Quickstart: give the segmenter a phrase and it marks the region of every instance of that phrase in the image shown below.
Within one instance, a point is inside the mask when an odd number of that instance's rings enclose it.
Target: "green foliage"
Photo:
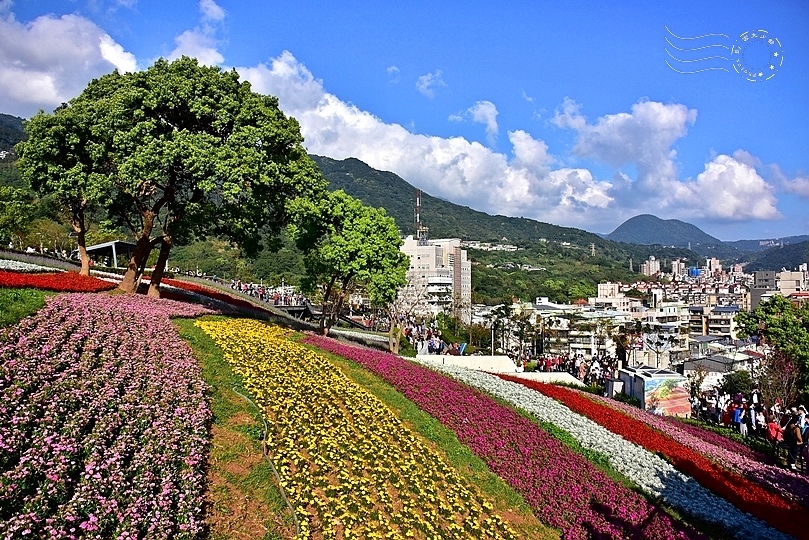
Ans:
[[[45,299],[49,293],[35,289],[14,289],[0,288],[0,327],[5,327],[15,324],[23,318],[33,314],[45,305]]]
[[[786,244],[782,246],[774,247],[753,256],[751,261],[745,267],[745,272],[753,272],[761,270],[778,270],[782,268],[792,269],[796,268],[801,264],[809,260],[809,240],[805,240],[801,242]]]
[[[740,253],[737,249],[706,233],[694,225],[674,219],[664,220],[648,214],[633,217],[623,223],[606,237],[610,240],[639,244],[686,247],[690,246],[703,257],[730,258],[738,257]]]
[[[786,298],[780,295],[774,295],[751,312],[739,312],[735,318],[741,336],[758,336],[766,343],[772,346],[790,360],[798,365],[801,373],[801,391],[809,390],[809,302],[796,305]]]
[[[122,287],[131,287],[139,266],[155,245],[161,244],[161,257],[167,257],[171,246],[210,236],[224,236],[239,244],[248,255],[256,255],[265,236],[280,233],[290,219],[289,203],[296,198],[318,195],[326,186],[303,147],[299,124],[281,112],[276,98],[253,92],[248,82],[240,82],[237,72],[199,65],[195,59],[184,57],[172,62],[161,59],[146,70],[122,75],[116,71],[91,82],[82,94],[50,115],[41,112],[28,123],[29,141],[20,144],[21,168],[38,191],[56,194],[61,202],[70,208],[74,218],[81,218],[75,210],[83,204],[99,203],[116,223],[130,229],[137,241],[135,264]]]
[[[6,157],[6,159],[0,160],[0,186],[9,186],[19,188],[23,188],[27,187],[26,184],[22,178],[16,163],[16,157]]]
[[[318,290],[322,293],[324,309],[328,306],[329,318],[324,314],[323,320],[326,328],[334,323],[341,307],[346,304],[350,293],[361,290],[367,292],[373,305],[384,306],[395,301],[397,289],[406,283],[406,273],[409,263],[406,256],[399,249],[402,242],[394,222],[383,209],[370,208],[358,200],[338,190],[329,194],[318,201],[302,199],[296,202],[297,219],[292,231],[297,246],[305,252],[306,275],[302,282],[303,290],[311,292]]]
[[[739,393],[748,394],[753,390],[753,381],[748,370],[738,370],[729,373],[724,376],[720,385],[720,390],[733,396]]]
[[[422,220],[430,229],[431,237],[455,237],[485,241],[503,241],[504,236],[511,243],[535,242],[541,238],[570,241],[586,244],[593,242],[604,243],[597,235],[578,229],[557,226],[529,219],[490,215],[451,203],[424,193],[422,197]],[[385,208],[403,233],[414,232],[413,211],[415,204],[415,188],[394,173],[375,170],[358,159],[350,158],[341,161],[313,155],[312,159],[317,163],[333,190],[341,189],[371,206]]]
[[[34,215],[35,210],[34,203],[34,198],[31,193],[24,189],[16,188],[8,186],[0,186],[0,240],[4,245],[15,236],[19,237],[25,234],[31,226],[31,221]]]
[[[641,404],[639,399],[635,397],[629,396],[621,392],[615,393],[614,399],[617,401],[628,404],[635,407],[640,408]]]

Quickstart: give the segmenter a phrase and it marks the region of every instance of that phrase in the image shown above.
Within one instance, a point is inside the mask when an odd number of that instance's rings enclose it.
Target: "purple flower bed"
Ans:
[[[743,445],[714,433],[675,420],[657,416],[637,408],[617,401],[587,393],[576,391],[588,398],[616,409],[659,430],[684,445],[700,453],[729,470],[737,472],[791,499],[797,500],[805,506],[809,508],[809,478],[768,463],[756,460],[755,456],[767,458]],[[749,451],[741,452],[739,447]],[[706,434],[714,436],[702,438]]]
[[[330,339],[312,335],[305,337],[304,342],[354,360],[390,383],[423,410],[436,418],[457,434],[458,438],[487,463],[490,468],[516,490],[545,522],[562,530],[565,538],[697,538],[702,536],[689,527],[675,521],[636,493],[613,481],[580,455],[575,453],[530,421],[486,395],[443,375],[390,354],[346,345]]]
[[[50,298],[43,309],[0,335],[0,538],[196,538],[204,532],[203,514],[210,413],[205,397],[206,386],[189,347],[179,337],[170,322],[169,316],[195,316],[208,311],[195,306],[131,295],[68,294]]]

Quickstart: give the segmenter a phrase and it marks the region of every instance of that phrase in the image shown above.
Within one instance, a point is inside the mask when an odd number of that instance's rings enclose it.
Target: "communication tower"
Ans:
[[[419,246],[425,246],[429,245],[428,238],[428,227],[423,226],[421,223],[421,190],[417,188],[416,193],[415,220],[417,241]]]

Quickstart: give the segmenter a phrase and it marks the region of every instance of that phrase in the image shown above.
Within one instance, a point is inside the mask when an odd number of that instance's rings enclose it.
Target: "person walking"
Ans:
[[[800,415],[797,408],[790,408],[790,417],[784,429],[784,441],[787,446],[788,451],[787,462],[790,469],[797,470],[796,463],[803,440],[801,434],[800,423]]]

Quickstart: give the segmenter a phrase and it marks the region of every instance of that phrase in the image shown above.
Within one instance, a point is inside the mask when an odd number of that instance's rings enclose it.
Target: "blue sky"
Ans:
[[[249,0],[175,0],[168,2],[137,0],[0,0],[0,112],[28,117],[41,108],[47,111],[79,94],[89,80],[117,68],[123,71],[145,69],[157,58],[188,54],[207,64],[236,69],[257,91],[277,95],[284,111],[299,119],[309,152],[336,158],[356,157],[379,169],[390,170],[431,194],[487,212],[521,216],[605,234],[640,212],[686,221],[725,241],[809,234],[809,143],[809,2],[713,1],[583,2],[261,2]],[[734,70],[734,65],[774,77],[751,82]]]

